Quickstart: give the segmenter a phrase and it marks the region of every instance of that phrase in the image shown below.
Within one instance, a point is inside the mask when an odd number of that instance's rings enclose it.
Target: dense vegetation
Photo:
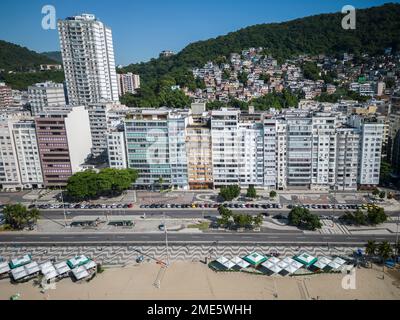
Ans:
[[[48,58],[55,61],[59,63],[62,63],[62,56],[60,51],[52,51],[50,52],[46,52],[40,53]]]
[[[4,41],[0,40],[0,69],[4,69],[7,71],[20,71],[18,72],[28,71],[32,69],[37,69],[42,64],[54,64],[58,62],[48,57],[35,52],[21,46]]]
[[[190,68],[203,66],[207,61],[223,62],[233,52],[240,52],[251,47],[265,47],[265,54],[270,54],[280,60],[295,55],[307,53],[312,55],[321,53],[333,55],[345,52],[357,54],[363,53],[376,54],[381,53],[386,47],[391,47],[395,50],[400,50],[400,4],[385,4],[385,5],[357,11],[357,25],[356,30],[344,30],[341,26],[341,21],[344,16],[340,13],[318,15],[282,23],[256,25],[209,40],[197,42],[189,45],[176,55],[166,58],[153,59],[146,63],[134,64],[128,66],[121,71],[139,73],[142,79],[141,98],[148,103],[152,101],[151,97],[160,90],[163,81],[168,80],[177,85],[186,86],[190,88],[196,87],[196,81],[191,73]],[[311,76],[315,75],[314,68],[310,66]],[[158,104],[154,100],[154,105]]]
[[[314,214],[313,214],[307,209],[299,207],[296,207],[291,210],[288,216],[289,222],[289,224],[295,226],[311,230],[315,230],[321,228],[322,226],[318,215]]]
[[[133,183],[137,180],[138,175],[136,171],[132,169],[120,170],[108,168],[102,170],[98,173],[91,170],[77,173],[68,179],[67,194],[70,199],[74,201],[78,201],[94,199],[104,196],[115,196],[130,188]]]
[[[339,101],[340,100],[353,100],[361,102],[365,102],[371,98],[372,97],[366,96],[362,96],[357,93],[357,92],[353,91],[343,88],[338,88],[335,93],[331,94],[326,94],[328,93],[324,92],[319,96],[315,98],[316,101],[323,102],[335,103]]]
[[[36,208],[29,210],[21,204],[14,205],[7,205],[3,210],[6,226],[14,230],[21,230],[28,226],[28,225],[36,223],[40,216],[39,212]]]
[[[353,213],[352,212],[348,212],[340,217],[339,219],[349,224],[362,225],[377,225],[386,222],[388,218],[383,208],[375,206],[368,208],[366,212],[365,212],[360,209]]]
[[[220,206],[218,210],[221,217],[218,221],[219,225],[225,228],[231,229],[238,228],[246,228],[251,229],[255,227],[261,227],[263,220],[263,215],[261,214],[253,217],[253,216],[246,214],[235,214],[230,210],[224,206]]]
[[[25,90],[31,85],[42,82],[47,81],[53,81],[57,83],[62,83],[64,80],[64,71],[41,71],[39,72],[21,72],[8,74],[6,73],[0,74],[0,80],[4,81],[14,89],[19,90]]]
[[[221,187],[219,195],[224,201],[231,201],[236,198],[240,195],[241,189],[238,185],[229,185],[231,186],[227,186]]]

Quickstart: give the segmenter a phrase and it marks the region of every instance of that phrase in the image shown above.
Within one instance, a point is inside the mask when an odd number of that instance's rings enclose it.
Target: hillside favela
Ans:
[[[42,2],[14,0],[0,3],[0,214],[0,300],[151,300],[224,300],[400,300],[400,2],[366,1],[317,1],[249,1],[233,5],[228,1],[181,4],[176,1],[149,3],[122,0],[69,2],[56,0],[44,7]],[[156,307],[147,313],[184,318],[191,310]],[[211,316],[215,310],[208,306],[200,311]],[[219,314],[233,314],[222,306]],[[235,308],[236,315],[249,310]],[[18,14],[23,20],[10,20]]]

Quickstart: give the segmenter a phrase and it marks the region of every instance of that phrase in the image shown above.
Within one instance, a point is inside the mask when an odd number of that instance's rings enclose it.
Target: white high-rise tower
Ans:
[[[112,35],[112,31],[101,22],[97,20],[95,16],[90,14],[81,14],[83,15],[66,18],[68,19],[58,21],[58,28],[66,82],[69,103],[72,105],[86,105],[90,103],[98,103],[102,101],[119,101],[117,80]]]

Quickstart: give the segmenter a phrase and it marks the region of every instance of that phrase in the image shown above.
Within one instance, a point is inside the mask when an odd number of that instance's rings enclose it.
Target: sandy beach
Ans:
[[[11,284],[9,279],[0,280],[0,300],[8,299],[14,294],[19,293],[22,300],[100,300],[119,299],[123,300],[152,299],[241,299],[245,300],[300,299],[318,299],[323,300],[330,299],[400,299],[400,271],[389,273],[382,280],[382,268],[375,266],[371,269],[356,269],[356,290],[346,290],[342,288],[343,274],[323,274],[297,277],[265,276],[242,273],[217,273],[211,270],[205,264],[186,262],[174,262],[166,271],[158,288],[154,285],[160,273],[160,266],[153,264],[145,264],[123,268],[111,268],[100,274],[89,283],[74,283],[68,278],[58,282],[55,290],[51,290],[41,293],[39,287],[35,287],[33,280],[27,283],[15,285]]]

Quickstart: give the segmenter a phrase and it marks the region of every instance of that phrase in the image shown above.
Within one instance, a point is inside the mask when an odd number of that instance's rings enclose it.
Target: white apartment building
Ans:
[[[68,96],[69,104],[74,105],[86,105],[90,103],[98,103],[102,101],[118,101],[118,88],[113,44],[112,33],[111,29],[107,27],[93,15],[89,14],[83,14],[78,16],[70,17],[64,20],[58,20],[58,26],[59,36]]]
[[[119,96],[122,96],[127,93],[132,93],[132,94],[136,93],[136,89],[140,88],[140,76],[136,74],[130,73],[126,73],[128,74],[117,74]]]
[[[119,169],[127,169],[127,158],[125,144],[125,135],[123,131],[117,131],[107,132],[107,140],[108,162],[110,168]]]
[[[382,147],[384,132],[384,123],[378,123],[377,119],[369,118],[364,118],[357,115],[352,115],[349,120],[350,125],[361,130],[360,143],[359,169],[358,178],[358,182],[360,185],[371,186],[379,185]]]
[[[337,129],[337,136],[336,140],[337,144],[336,149],[336,175],[335,182],[336,190],[343,191],[357,190],[358,176],[359,168],[358,170],[359,160],[360,138],[360,130],[356,128],[352,128],[345,125]]]
[[[31,107],[31,111],[34,116],[45,110],[50,108],[61,107],[65,107],[66,104],[64,88],[64,84],[56,83],[49,81],[48,82],[40,83],[28,87],[28,100]]]
[[[315,113],[312,118],[312,166],[311,189],[330,189],[335,186],[336,168],[336,132],[337,122],[336,115],[320,113]]]
[[[33,119],[31,120],[19,120],[11,123],[14,142],[18,163],[19,172],[22,186],[25,189],[30,189],[43,188],[43,177],[38,146],[37,141],[35,123]]]
[[[93,157],[106,156],[107,152],[107,133],[118,125],[119,125],[129,109],[125,106],[119,104],[113,103],[107,103],[103,103],[89,104],[86,108],[89,114],[91,134],[93,147],[92,148],[92,153]]]
[[[169,160],[171,171],[171,185],[178,188],[183,189],[188,189],[189,184],[188,181],[188,165],[186,149],[186,129],[188,125],[188,118],[181,114],[170,114],[168,120],[168,134],[169,156]]]
[[[238,141],[239,121],[239,116],[240,112],[237,110],[229,110],[224,108],[221,110],[216,110],[211,112],[211,126],[212,148],[212,156],[213,170],[214,186],[217,187],[225,186],[240,183],[239,160],[239,145]]]
[[[238,138],[238,145],[239,155],[238,159],[239,165],[239,177],[241,186],[248,186],[252,185],[258,187],[262,187],[264,180],[264,146],[263,127],[261,123],[257,123],[253,121],[239,121]]]
[[[12,131],[12,122],[8,119],[1,119],[0,122],[0,190],[12,190],[21,189],[21,179],[19,169],[19,165],[16,151]]]

